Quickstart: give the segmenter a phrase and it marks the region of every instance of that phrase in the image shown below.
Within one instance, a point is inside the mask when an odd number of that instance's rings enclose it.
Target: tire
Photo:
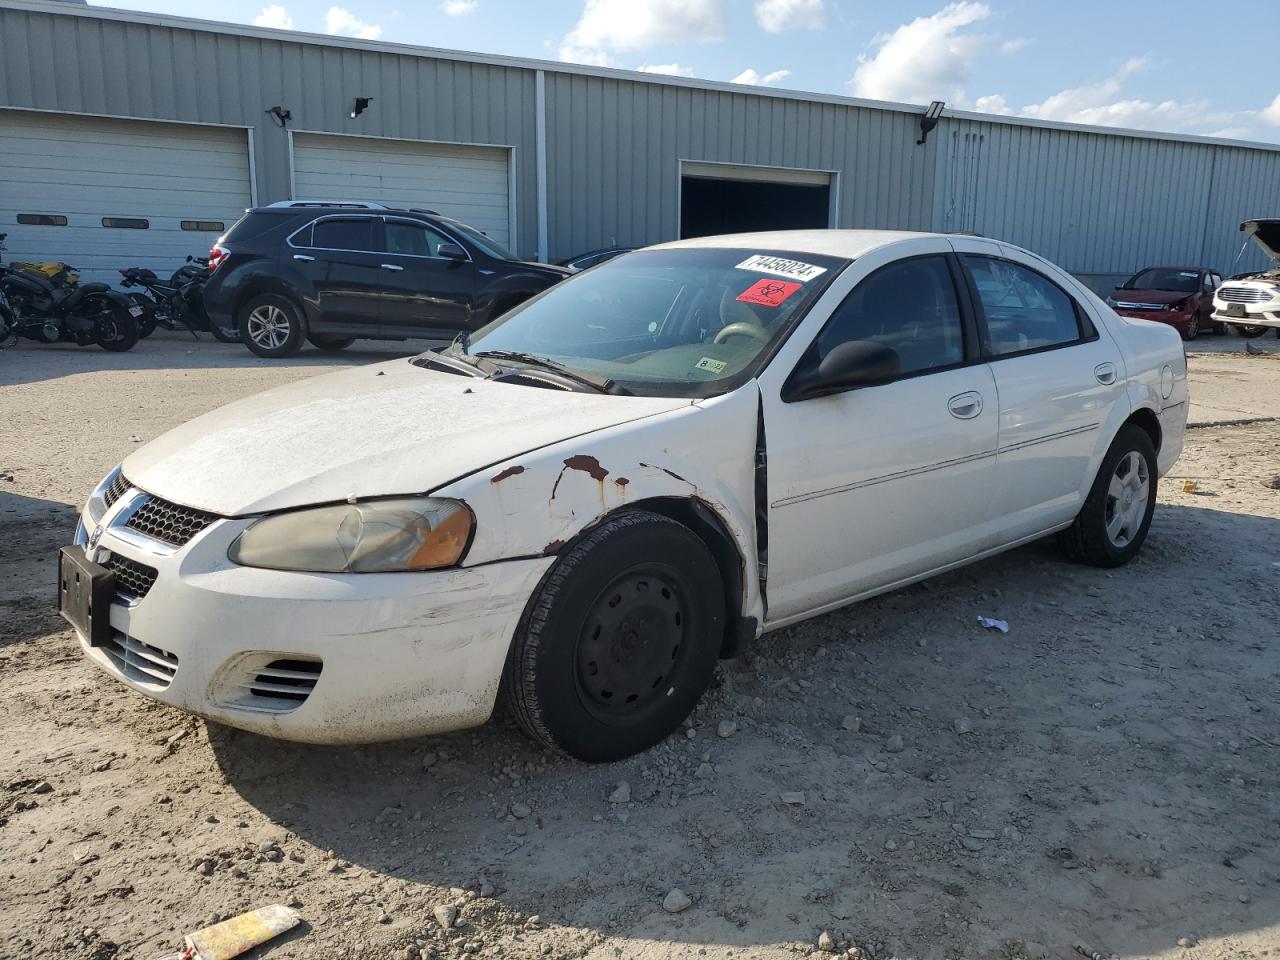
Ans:
[[[1254,339],[1265,335],[1269,328],[1265,326],[1245,324],[1227,324],[1227,329],[1229,334],[1234,337],[1249,339]]]
[[[333,335],[313,334],[307,334],[307,340],[315,347],[323,351],[341,351],[352,345],[355,341],[355,337],[346,337]]]
[[[1185,330],[1180,330],[1179,332],[1183,341],[1189,342],[1195,340],[1201,331],[1201,317],[1199,313],[1195,313],[1192,317]]]
[[[504,671],[502,687],[505,701],[522,729],[537,742],[583,761],[602,762],[620,759],[651,747],[669,736],[692,711],[712,678],[723,639],[725,620],[723,589],[716,563],[704,543],[688,527],[647,511],[628,511],[604,520],[563,553],[534,593],[518,628]]]
[[[250,351],[258,356],[271,359],[285,358],[294,354],[300,349],[305,335],[304,323],[301,311],[291,300],[276,294],[262,294],[251,298],[242,306],[237,319],[240,338]]]
[[[1156,501],[1158,484],[1156,452],[1150,436],[1138,426],[1128,424],[1122,427],[1103,460],[1085,503],[1072,526],[1061,534],[1061,543],[1070,559],[1097,567],[1112,568],[1125,564],[1138,552],[1148,533]],[[1145,503],[1140,499],[1145,488]]]
[[[112,306],[110,318],[96,323],[94,329],[94,342],[103,349],[112,352],[127,352],[136,345],[140,337],[138,321],[123,308]]]

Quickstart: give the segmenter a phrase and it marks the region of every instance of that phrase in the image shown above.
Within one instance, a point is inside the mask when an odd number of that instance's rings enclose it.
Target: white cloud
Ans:
[[[1001,43],[1000,50],[1002,54],[1009,54],[1017,52],[1025,48],[1031,43],[1031,39],[1019,37],[1006,40]]]
[[[693,68],[676,63],[669,63],[665,64],[650,64],[642,65],[637,68],[640,72],[674,76],[691,77],[694,73]]]
[[[269,5],[264,7],[258,16],[254,19],[253,24],[257,26],[277,29],[292,30],[294,26],[294,21],[288,14],[286,8],[281,5]]]
[[[383,34],[383,29],[380,25],[369,24],[361,20],[349,11],[339,6],[331,6],[325,15],[325,29],[327,34],[347,36],[361,39],[372,40],[378,39]]]
[[[758,0],[755,6],[756,20],[763,29],[772,33],[778,33],[792,29],[821,29],[825,22],[824,0]]]
[[[964,100],[964,89],[972,64],[990,38],[964,30],[991,15],[987,3],[963,1],[950,4],[931,16],[920,17],[877,39],[878,49],[873,57],[859,57],[858,66],[849,86],[853,95],[874,99],[926,103],[936,99],[956,102]]]
[[[1280,94],[1278,94],[1271,104],[1262,111],[1262,117],[1264,121],[1271,125],[1280,126]]]
[[[1235,139],[1256,139],[1260,136],[1259,121],[1280,125],[1280,95],[1270,106],[1260,110],[1222,110],[1205,100],[1173,100],[1153,101],[1124,94],[1126,82],[1146,67],[1146,58],[1132,58],[1124,63],[1110,76],[1100,81],[1062,90],[1041,101],[1014,109],[1001,94],[982,97],[975,102],[974,109],[983,112],[1081,124],[1188,133]]]
[[[444,0],[441,6],[444,13],[449,16],[462,16],[474,12],[478,5],[477,0]]]
[[[762,75],[753,68],[748,68],[730,80],[731,83],[759,86],[770,86],[783,80],[790,75],[791,71],[784,69],[778,70]]]
[[[560,50],[560,60],[606,66],[618,66],[613,53],[643,50],[662,44],[717,41],[724,37],[724,18],[720,0],[587,0],[576,26],[564,37]]]

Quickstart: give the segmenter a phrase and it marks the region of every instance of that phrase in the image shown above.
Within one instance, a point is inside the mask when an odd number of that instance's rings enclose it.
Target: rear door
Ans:
[[[999,430],[996,475],[999,541],[1013,542],[1070,521],[1080,509],[1088,471],[1098,445],[1107,441],[1100,433],[1115,402],[1124,402],[1124,369],[1121,354],[1106,332],[1095,327],[1084,308],[1033,259],[1015,250],[1000,247],[1000,255],[965,253],[959,255],[971,286],[985,352],[995,379],[999,408]]]
[[[468,327],[474,298],[477,275],[474,261],[439,257],[439,244],[456,242],[440,231],[422,222],[410,219],[389,217],[385,219],[383,246],[379,264],[383,289],[382,307],[384,320],[391,331],[420,336],[426,333],[438,332],[450,336]]]
[[[311,276],[316,291],[319,326],[325,329],[341,329],[355,335],[372,334],[381,322],[381,302],[384,271],[380,269],[381,217],[347,214],[321,218],[291,238],[290,244],[295,247],[290,253],[300,271]]]

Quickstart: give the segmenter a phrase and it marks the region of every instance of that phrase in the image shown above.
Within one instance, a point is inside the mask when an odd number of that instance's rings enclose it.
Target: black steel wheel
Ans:
[[[688,528],[660,515],[638,510],[618,514],[599,523],[561,555],[531,599],[512,646],[503,677],[503,695],[518,723],[533,739],[579,759],[594,762],[617,760],[651,747],[676,730],[696,705],[712,676],[725,633],[724,591],[716,564],[705,544]]]
[[[92,336],[95,343],[108,352],[125,352],[132,349],[137,343],[140,335],[138,321],[124,308],[101,298],[95,298],[95,302],[87,305],[82,315],[93,315],[94,321]]]

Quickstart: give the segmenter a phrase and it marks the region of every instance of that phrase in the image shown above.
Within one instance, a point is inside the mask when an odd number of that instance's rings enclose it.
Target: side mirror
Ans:
[[[798,369],[787,382],[782,392],[784,402],[794,402],[891,382],[899,377],[901,372],[900,358],[895,350],[879,342],[860,340],[841,343],[830,350],[820,363]]]
[[[437,249],[437,256],[457,261],[467,260],[468,256],[464,249],[458,244],[450,242],[440,243]]]

